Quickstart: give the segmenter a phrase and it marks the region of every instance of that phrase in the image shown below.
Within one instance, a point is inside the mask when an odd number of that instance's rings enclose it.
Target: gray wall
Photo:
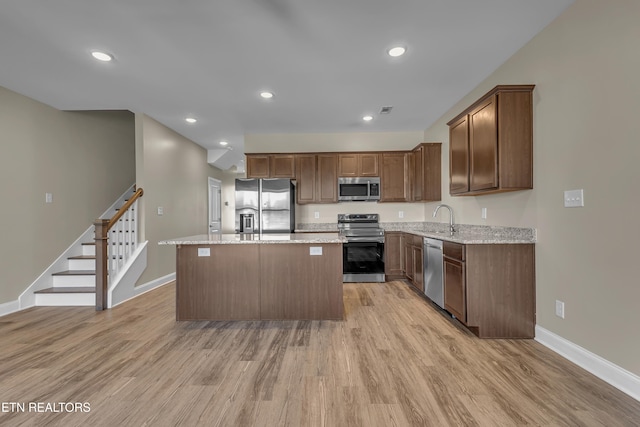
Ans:
[[[136,183],[145,191],[140,203],[142,214],[144,239],[148,240],[148,265],[137,284],[143,284],[175,272],[175,246],[158,246],[158,242],[167,239],[208,233],[208,176],[224,181],[230,179],[224,172],[208,164],[206,150],[179,134],[171,130],[144,114],[136,114]],[[157,215],[157,207],[162,207],[164,212],[162,216]]]
[[[640,181],[638,130],[638,115],[640,108],[640,59],[638,54],[640,2],[636,0],[578,0],[559,17],[425,132],[425,140],[444,141],[444,165],[448,165],[448,121],[497,84],[537,84],[534,95],[534,190],[507,194],[476,197],[448,197],[448,167],[443,167],[443,201],[453,207],[459,220],[464,223],[537,227],[538,243],[536,248],[537,304],[537,323],[542,327],[640,376],[640,342],[637,331],[640,320],[640,286],[637,243],[640,239],[638,188]],[[584,188],[585,208],[563,208],[563,190]],[[565,301],[565,320],[555,316],[555,299]],[[484,222],[480,216],[482,207],[488,208],[488,219]]]
[[[135,181],[135,149],[134,116],[129,112],[62,112],[26,97],[0,87],[0,197],[2,201],[0,220],[3,241],[0,247],[0,304],[16,300],[22,292],[122,194]],[[53,194],[53,203],[45,205],[45,195],[48,191]]]

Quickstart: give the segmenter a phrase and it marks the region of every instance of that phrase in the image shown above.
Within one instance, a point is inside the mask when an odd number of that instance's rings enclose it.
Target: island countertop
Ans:
[[[346,243],[346,239],[337,233],[322,233],[304,232],[289,234],[285,233],[279,234],[266,234],[258,233],[236,234],[207,234],[169,239],[158,242],[159,245],[203,245],[226,244],[329,244],[333,243],[337,244]]]

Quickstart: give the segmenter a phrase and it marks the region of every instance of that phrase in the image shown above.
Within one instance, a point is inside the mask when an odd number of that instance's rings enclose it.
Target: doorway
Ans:
[[[209,207],[208,214],[209,224],[208,226],[209,234],[219,234],[222,232],[221,217],[221,181],[210,177],[208,179],[208,195]]]

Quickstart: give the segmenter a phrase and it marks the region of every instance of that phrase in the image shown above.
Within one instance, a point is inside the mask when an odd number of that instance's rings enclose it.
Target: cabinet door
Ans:
[[[498,188],[498,141],[496,117],[496,95],[490,97],[469,114],[469,139],[470,161],[470,177],[469,181],[470,191],[486,190]]]
[[[441,199],[442,188],[441,183],[441,171],[442,167],[441,162],[441,143],[422,143],[422,196],[422,201],[440,201]]]
[[[445,309],[461,321],[466,324],[466,290],[465,263],[445,256],[443,261],[444,275],[444,301]]]
[[[275,178],[286,178],[295,179],[295,159],[294,155],[281,155],[270,155],[270,177]]]
[[[296,175],[297,183],[296,190],[297,200],[299,204],[311,203],[315,203],[316,181],[316,155],[310,155],[298,154],[296,157]]]
[[[246,157],[247,165],[246,163],[247,178],[269,178],[269,172],[270,160],[268,155],[247,155]]]
[[[359,154],[358,163],[359,176],[379,176],[379,155],[376,153],[363,153]]]
[[[449,170],[450,184],[450,194],[457,194],[469,192],[469,150],[468,146],[469,142],[468,121],[468,116],[465,116],[456,122],[451,124],[449,133],[450,139],[450,166]]]
[[[358,159],[359,155],[355,153],[350,153],[348,154],[340,154],[338,158],[339,159],[338,172],[339,176],[344,177],[358,177]]]
[[[326,155],[324,154],[317,154],[317,181],[318,189],[316,195],[316,202],[321,203],[337,203],[337,166],[338,160],[335,154]]]
[[[381,155],[382,164],[381,171],[381,202],[404,202],[408,200],[408,168],[407,166],[409,153],[400,153],[388,152]]]
[[[404,245],[403,249],[404,255],[404,266],[405,274],[406,278],[410,280],[413,284],[414,277],[413,254],[412,252],[413,248],[411,236],[405,234]]]
[[[402,240],[401,237],[402,233],[398,232],[387,232],[385,235],[385,244],[384,248],[385,260],[385,274],[388,276],[403,276],[403,270],[401,262],[402,258],[401,254],[403,249],[401,245]]]
[[[414,278],[413,277],[414,284],[420,291],[424,292],[423,264],[423,250],[422,246],[413,246],[412,254],[413,256]]]
[[[420,146],[411,153],[411,168],[412,196],[411,201],[423,201],[423,148],[424,147]]]

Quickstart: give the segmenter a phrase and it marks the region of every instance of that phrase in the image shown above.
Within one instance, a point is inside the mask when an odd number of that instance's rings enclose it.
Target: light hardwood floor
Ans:
[[[32,413],[19,411],[0,413],[0,425],[125,426],[475,426],[543,425],[548,426],[640,426],[640,403],[567,361],[533,340],[479,340],[399,281],[383,284],[344,284],[345,321],[175,322],[175,285],[167,285],[106,312],[96,312],[91,308],[34,308],[0,318],[0,402],[90,402],[90,413]]]

